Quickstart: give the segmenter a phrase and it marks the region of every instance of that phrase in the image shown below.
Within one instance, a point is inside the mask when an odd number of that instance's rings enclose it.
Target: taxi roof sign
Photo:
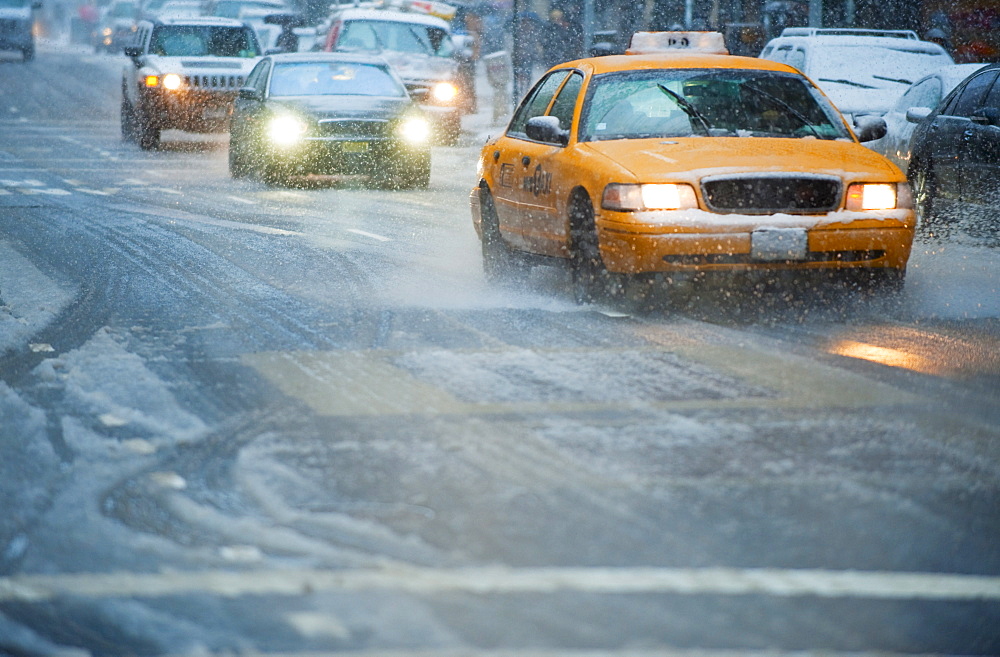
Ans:
[[[637,32],[633,34],[626,54],[632,55],[666,53],[679,53],[683,52],[705,54],[730,54],[725,44],[723,35],[719,32],[697,31],[664,31],[660,32]]]

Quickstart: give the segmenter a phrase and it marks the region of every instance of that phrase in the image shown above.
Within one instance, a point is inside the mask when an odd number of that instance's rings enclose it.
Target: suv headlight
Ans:
[[[149,88],[162,87],[168,90],[174,91],[180,89],[183,83],[181,76],[174,73],[170,73],[162,76],[154,75],[147,75],[145,78],[145,86]]]
[[[889,210],[910,207],[912,203],[908,185],[904,184],[898,186],[894,183],[853,183],[848,187],[846,203],[846,210],[853,211]]]
[[[669,183],[663,184],[625,184],[613,183],[606,186],[602,199],[602,208],[617,211],[663,210],[697,209],[697,200],[694,190],[690,185]]]

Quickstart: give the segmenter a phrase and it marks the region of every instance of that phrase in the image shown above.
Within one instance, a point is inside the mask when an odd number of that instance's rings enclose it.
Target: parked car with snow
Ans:
[[[869,148],[884,155],[904,172],[908,170],[910,159],[910,141],[915,125],[907,117],[911,112],[922,109],[929,112],[938,106],[942,98],[946,95],[968,76],[984,65],[983,64],[955,64],[943,67],[915,82],[900,98],[892,109],[883,117],[887,126],[887,134],[882,138],[866,143]]]
[[[874,30],[835,28],[786,28],[780,36],[769,41],[760,54],[760,58],[787,64],[799,70],[812,80],[850,121],[861,115],[884,115],[913,82],[941,67],[954,63],[950,55],[938,44],[920,40],[915,32],[908,30]]]

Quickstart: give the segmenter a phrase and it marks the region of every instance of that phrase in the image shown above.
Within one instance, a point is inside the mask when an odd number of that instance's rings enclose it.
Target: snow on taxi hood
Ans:
[[[905,177],[884,157],[854,142],[803,138],[799,139],[719,137],[690,137],[686,138],[669,138],[596,141],[580,144],[580,148],[592,150],[604,156],[643,182],[688,182],[697,185],[702,176],[762,172],[783,172],[834,175],[848,181],[903,181]]]

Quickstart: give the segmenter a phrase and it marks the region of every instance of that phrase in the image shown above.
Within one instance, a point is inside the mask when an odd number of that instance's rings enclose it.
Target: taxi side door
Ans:
[[[528,137],[526,126],[530,118],[545,115],[552,101],[573,71],[562,69],[547,74],[536,84],[516,111],[506,132],[496,143],[489,163],[493,168],[491,177],[494,182],[492,191],[501,233],[506,241],[516,248],[536,253],[553,254],[550,222],[555,213],[555,196],[552,191],[551,174],[545,163],[563,148],[559,145],[532,140]]]

